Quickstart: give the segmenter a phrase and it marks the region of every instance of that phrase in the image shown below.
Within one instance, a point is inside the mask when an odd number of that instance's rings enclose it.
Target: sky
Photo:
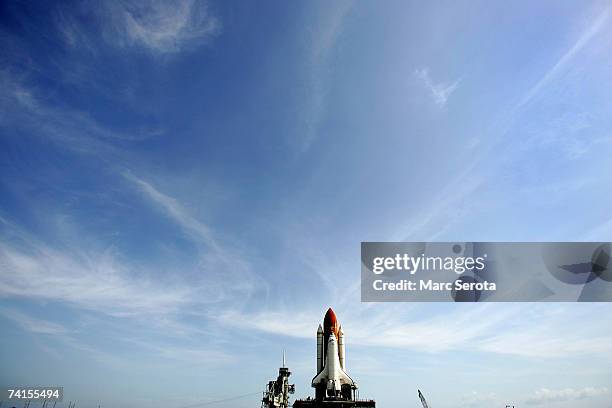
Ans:
[[[360,386],[361,397],[375,398],[379,407],[419,406],[418,388],[435,408],[536,407],[610,408],[612,399],[612,303],[490,303],[480,304],[360,303],[360,241],[610,241],[612,236],[612,97],[612,6],[606,1],[325,2],[151,1],[110,2],[0,2],[0,385],[59,385],[78,407],[258,407],[265,383],[275,377],[284,349],[299,398],[313,395],[317,327],[329,306],[335,310],[346,336],[347,370]]]

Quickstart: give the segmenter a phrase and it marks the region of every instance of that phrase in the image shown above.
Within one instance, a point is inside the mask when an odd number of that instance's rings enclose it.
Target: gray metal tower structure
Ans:
[[[286,366],[285,358],[285,354],[283,351],[283,360],[282,367],[279,368],[279,373],[277,379],[274,381],[269,381],[263,394],[261,408],[289,408],[289,394],[293,394],[295,391],[295,384],[289,384],[289,378],[291,373]]]

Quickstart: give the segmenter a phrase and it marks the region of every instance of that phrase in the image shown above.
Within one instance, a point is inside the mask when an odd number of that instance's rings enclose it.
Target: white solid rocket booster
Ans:
[[[324,357],[323,356],[323,329],[320,323],[318,328],[317,335],[317,373],[318,373],[322,370]]]
[[[339,360],[341,368],[345,371],[346,371],[345,360],[345,352],[344,339],[344,335],[341,325],[339,328],[338,344],[339,352]]]

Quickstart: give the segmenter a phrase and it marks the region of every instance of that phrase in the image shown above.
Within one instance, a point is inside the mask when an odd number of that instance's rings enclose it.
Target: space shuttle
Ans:
[[[315,397],[317,400],[328,399],[341,399],[352,400],[357,386],[346,372],[344,334],[333,310],[329,307],[324,318],[323,326],[319,325],[317,332],[317,373],[312,381],[312,385],[315,389]]]

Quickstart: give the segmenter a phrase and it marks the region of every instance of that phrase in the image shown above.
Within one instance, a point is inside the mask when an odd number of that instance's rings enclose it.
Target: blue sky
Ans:
[[[376,398],[380,407],[419,405],[415,389],[421,388],[434,407],[531,406],[609,408],[612,394],[611,304],[361,304],[359,300],[359,242],[392,240],[503,241],[611,240],[612,168],[608,159],[612,152],[612,10],[607,2],[397,2],[126,2],[6,3],[0,4],[0,325],[0,384],[64,385],[67,398],[82,406],[181,407],[249,394],[242,398],[210,406],[246,408],[259,405],[259,391],[275,374],[285,348],[299,396],[311,395],[309,380],[314,376],[316,328],[328,306],[334,307],[347,335],[347,369],[361,386],[361,395]]]

